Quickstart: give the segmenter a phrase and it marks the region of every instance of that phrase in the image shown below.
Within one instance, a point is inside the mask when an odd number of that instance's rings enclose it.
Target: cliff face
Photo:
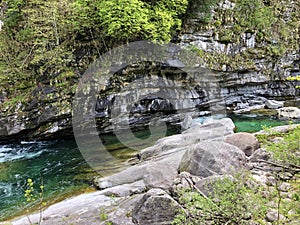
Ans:
[[[197,14],[192,18],[186,21],[183,33],[179,37],[179,45],[189,48],[197,53],[204,61],[203,65],[217,71],[220,77],[220,83],[222,87],[223,96],[226,100],[226,105],[232,109],[237,109],[257,104],[263,104],[266,98],[291,99],[295,98],[299,96],[299,90],[296,90],[292,84],[285,81],[288,76],[294,77],[300,74],[299,30],[299,3],[294,1],[268,1],[268,5],[263,5],[255,10],[260,11],[261,18],[253,17],[251,9],[239,10],[242,2],[247,5],[250,1],[228,1],[226,0],[218,5],[214,10],[211,23],[207,25],[201,24],[201,15]],[[268,19],[263,17],[270,8],[269,7],[277,8],[269,15]],[[269,19],[276,21],[277,25],[267,28]],[[250,27],[255,24],[258,27]],[[247,22],[248,28],[244,27]]]
[[[215,99],[213,94],[191,82],[187,82],[187,77],[185,73],[169,65],[164,70],[160,64],[150,66],[140,65],[127,68],[113,80],[103,93],[99,95],[95,113],[99,132],[104,133],[112,131],[110,113],[112,105],[116,104],[116,98],[120,95],[124,96],[118,106],[122,107],[132,101],[130,94],[126,93],[126,89],[118,89],[117,86],[129,86],[133,89],[140,89],[133,81],[141,76],[148,77],[148,81],[161,77],[157,80],[157,86],[172,87],[184,87],[184,89],[172,91],[168,94],[173,99],[165,99],[161,97],[155,87],[149,88],[146,92],[152,92],[151,96],[146,97],[132,105],[131,109],[122,109],[126,113],[130,113],[130,124],[136,128],[142,127],[154,117],[161,117],[165,122],[174,123],[186,115],[198,116],[209,114],[210,105],[215,101],[220,101],[223,105],[215,110],[223,111],[242,110],[251,107],[262,106],[267,99],[296,100],[299,96],[299,90],[295,89],[293,83],[285,81],[288,76],[300,75],[299,33],[299,2],[291,1],[281,1],[271,0],[270,4],[276,3],[276,11],[271,18],[278,20],[275,26],[267,30],[267,25],[260,21],[252,20],[260,29],[254,29],[251,24],[245,24],[241,13],[235,10],[239,1],[226,1],[215,7],[209,23],[203,23],[203,14],[196,13],[185,20],[183,28],[175,42],[179,45],[192,51],[202,59],[200,63],[202,67],[210,68],[205,73],[213,73],[218,85],[218,92]],[[41,78],[29,99],[27,103],[13,102],[8,106],[4,105],[7,97],[5,93],[0,94],[0,100],[3,104],[2,111],[0,115],[0,141],[9,141],[23,139],[48,139],[72,136],[72,97],[75,91],[66,87],[60,88]],[[77,78],[66,78],[65,82],[72,84]],[[247,18],[252,16],[249,11]]]

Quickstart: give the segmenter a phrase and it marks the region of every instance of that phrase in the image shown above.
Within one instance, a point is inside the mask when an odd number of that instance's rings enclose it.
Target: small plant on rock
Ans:
[[[44,201],[44,189],[43,180],[39,186],[39,189],[35,189],[33,180],[30,178],[27,179],[26,187],[27,187],[25,191],[24,192],[24,196],[26,197],[26,201],[29,203],[36,203],[38,204],[39,212],[39,220],[37,224],[40,225],[42,221],[43,213],[43,209],[45,205]],[[29,216],[28,214],[27,216],[28,222],[31,224],[33,224]]]

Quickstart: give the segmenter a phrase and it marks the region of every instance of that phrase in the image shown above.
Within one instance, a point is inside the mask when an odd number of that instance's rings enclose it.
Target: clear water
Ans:
[[[261,130],[265,127],[272,127],[284,125],[287,125],[291,123],[299,124],[300,120],[278,120],[277,118],[273,117],[264,116],[260,116],[252,114],[247,114],[249,115],[244,115],[238,116],[234,115],[230,115],[236,126],[236,131],[239,132],[249,132],[251,133],[256,132]]]
[[[91,187],[90,181],[96,174],[85,161],[81,155],[74,140],[59,140],[61,141],[41,142],[23,142],[20,144],[0,145],[0,221],[8,219],[17,215],[24,214],[26,208],[32,206],[25,201],[24,192],[26,188],[26,179],[31,178],[37,186],[42,183],[45,187],[45,202],[49,205],[54,202],[90,189]],[[258,117],[254,115],[248,115],[246,116],[231,116],[235,123],[238,131],[254,132],[262,129],[263,126],[275,126],[284,124],[288,124],[288,121],[281,121],[267,117]],[[117,141],[114,136],[104,136],[101,138],[107,142],[107,148],[117,157],[125,160],[137,153],[129,149]],[[142,143],[149,134],[146,130],[141,132],[137,132],[136,136],[140,138]],[[170,135],[179,132],[175,129],[170,129],[167,135]],[[107,173],[113,171],[108,169]]]
[[[44,201],[48,205],[61,200],[69,196],[78,194],[82,192],[91,190],[92,186],[91,182],[94,176],[100,176],[86,163],[77,147],[75,140],[59,140],[61,141],[37,142],[23,142],[19,144],[0,145],[0,221],[6,220],[15,216],[26,213],[27,208],[34,207],[34,203],[28,203],[23,195],[26,188],[26,182],[29,177],[34,181],[37,190],[42,183],[45,188]],[[121,143],[113,135],[104,135],[100,137],[112,155],[120,160],[122,165],[103,165],[101,168],[101,175],[108,175],[112,173],[128,166],[127,160],[138,152],[129,149]],[[155,137],[150,144],[147,138],[150,134],[148,130],[135,132],[135,136],[140,139],[140,146],[152,145],[159,137]],[[170,128],[166,135],[177,133],[176,128]]]
[[[71,140],[66,141],[38,142],[24,142],[20,144],[0,145],[0,220],[16,215],[29,206],[24,195],[24,191],[26,188],[26,179],[31,178],[37,185],[43,183],[45,187],[45,201],[53,201],[58,200],[68,193],[70,191],[82,190],[88,187],[89,185],[86,180],[76,177],[80,174],[90,170],[87,164],[86,164],[77,148],[75,141]]]

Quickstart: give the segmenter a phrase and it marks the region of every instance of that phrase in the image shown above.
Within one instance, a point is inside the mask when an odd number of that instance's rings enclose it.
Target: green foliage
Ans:
[[[106,221],[108,219],[108,215],[106,213],[102,213],[100,214],[100,218],[102,221]]]
[[[8,96],[5,105],[12,105],[14,97],[22,94],[29,95],[41,83],[57,87],[56,92],[73,93],[78,74],[83,72],[96,57],[115,45],[130,41],[142,39],[149,39],[157,41],[169,41],[176,30],[180,29],[181,23],[181,17],[185,12],[188,4],[188,0],[159,0],[153,1],[131,0],[110,0],[106,1],[98,0],[51,0],[47,1],[33,0],[29,1],[21,0],[7,0],[7,9],[4,13],[5,20],[3,28],[0,32],[0,80],[1,84],[0,92],[4,92]]]
[[[189,3],[188,14],[186,14],[186,17],[194,17],[196,14],[198,18],[200,15],[200,18],[201,22],[206,23],[207,23],[211,22],[212,18],[212,10],[216,5],[219,1],[217,0],[190,0]]]
[[[130,40],[138,38],[162,41],[170,41],[173,30],[180,29],[181,23],[179,17],[185,12],[188,3],[187,0],[166,0],[146,2],[138,0],[109,0],[100,2],[98,7],[99,9],[99,17],[105,34],[110,37],[120,40]]]
[[[300,135],[300,128],[299,126],[291,132],[285,135],[281,141],[277,143],[269,142],[266,145],[266,149],[271,152],[272,152],[273,156],[274,159],[282,163],[289,165],[294,165],[299,167],[300,165]]]
[[[3,87],[7,91],[16,93],[19,90],[29,88],[35,85],[35,80],[40,76],[45,74],[50,75],[62,71],[67,68],[72,58],[70,49],[66,46],[70,40],[68,34],[71,28],[68,23],[68,16],[70,12],[70,7],[67,1],[60,1],[56,0],[46,1],[32,0],[21,6],[17,3],[18,13],[18,20],[10,17],[16,13],[16,5],[15,1],[8,1],[7,20],[12,22],[8,22],[4,21],[4,25],[3,29],[0,33],[0,45],[1,49],[0,64],[1,69],[0,78],[2,84],[7,85]]]
[[[262,31],[267,33],[270,30],[273,23],[276,23],[277,19],[274,15],[273,10],[271,6],[267,6],[265,5],[263,0],[237,0],[236,3],[236,8],[239,13],[236,14],[237,18],[236,19],[239,24],[246,29],[252,31]]]
[[[109,0],[107,1],[101,1],[99,5],[99,15],[102,26],[105,30],[106,35],[120,39],[130,39],[134,37],[143,36],[145,29],[146,25],[148,22],[148,16],[149,12],[147,8],[145,8],[146,4],[138,0],[122,0],[118,1],[114,0]]]
[[[179,197],[179,201],[185,209],[185,212],[179,213],[176,217],[173,223],[177,225],[182,224],[206,224],[210,221],[215,222],[212,224],[245,224],[245,220],[250,218],[254,221],[258,221],[263,218],[266,212],[267,208],[265,204],[265,201],[262,196],[259,188],[250,188],[247,184],[251,180],[250,177],[242,177],[235,177],[237,178],[227,177],[215,181],[207,185],[210,191],[209,196],[202,196],[199,192],[187,190],[183,190]]]
[[[27,181],[27,188],[24,192],[24,195],[28,203],[36,203],[34,202],[38,201],[39,209],[39,220],[37,224],[40,225],[42,220],[42,215],[45,204],[43,201],[44,197],[44,186],[42,182],[39,186],[39,189],[35,189],[33,180],[30,178],[28,178]],[[27,215],[28,222],[31,224],[33,224],[31,221],[29,216]]]
[[[298,88],[300,88],[300,85],[298,85],[297,86],[297,82],[299,84],[300,80],[300,75],[293,77],[288,77],[287,79],[288,81],[292,81],[296,83],[295,87]]]

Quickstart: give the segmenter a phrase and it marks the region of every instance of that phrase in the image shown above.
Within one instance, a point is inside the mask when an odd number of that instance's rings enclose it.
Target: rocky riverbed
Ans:
[[[218,120],[209,120],[203,124],[193,123],[190,128],[186,130],[181,134],[175,135],[158,140],[154,146],[142,150],[138,155],[138,160],[136,164],[121,172],[104,178],[95,178],[94,183],[99,191],[78,196],[53,205],[45,209],[42,215],[42,224],[56,224],[60,225],[71,224],[91,225],[96,224],[135,225],[133,224],[150,225],[171,224],[177,212],[183,208],[177,200],[178,195],[177,191],[181,188],[195,188],[205,193],[204,181],[230,175],[243,171],[251,172],[256,184],[267,188],[266,196],[271,194],[275,187],[279,190],[283,200],[292,201],[293,189],[288,180],[296,179],[296,175],[290,171],[282,171],[279,187],[272,171],[278,169],[271,156],[260,144],[255,135],[247,133],[234,133],[235,126],[229,117]],[[264,224],[271,224],[279,218],[286,224],[299,224],[299,218],[286,217],[277,213],[276,203],[271,201],[264,219]],[[3,224],[24,225],[29,224],[28,219],[25,215],[24,217]],[[297,127],[295,125],[274,128],[278,132],[286,132]],[[37,213],[29,216],[32,223],[36,223],[41,215]],[[255,224],[249,215],[245,224]]]

